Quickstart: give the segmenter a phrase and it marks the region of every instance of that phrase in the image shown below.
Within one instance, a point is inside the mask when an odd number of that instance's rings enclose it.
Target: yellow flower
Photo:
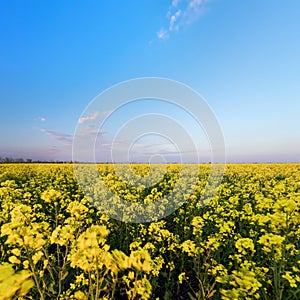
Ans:
[[[81,291],[76,291],[74,294],[75,299],[78,300],[88,300],[88,297]]]
[[[37,264],[39,260],[43,257],[43,252],[41,251],[36,252],[32,257],[32,260],[34,264]]]
[[[254,244],[252,240],[253,239],[247,238],[241,238],[236,241],[235,246],[237,248],[238,252],[244,255],[247,254],[247,250],[249,250],[252,254],[255,253]]]
[[[183,242],[181,246],[183,252],[185,252],[189,255],[187,256],[195,256],[197,253],[196,246],[194,242],[195,241],[187,240]]]
[[[50,203],[59,201],[61,199],[62,195],[60,191],[55,190],[51,188],[45,191],[41,194],[41,199],[45,201],[46,203]]]
[[[5,263],[7,264],[0,265],[0,299],[6,300],[7,299],[23,298],[30,290],[34,285],[33,280],[29,279],[31,273],[25,270],[20,271],[15,273],[13,269],[12,265]]]
[[[20,249],[16,248],[12,250],[11,249],[12,254],[13,254],[18,257],[22,254],[21,253]]]
[[[138,271],[142,271],[148,273],[151,271],[152,265],[152,260],[148,251],[144,249],[139,249],[141,250],[136,250],[131,252],[129,258],[129,262],[133,268],[137,270]]]
[[[132,281],[134,280],[135,276],[134,272],[132,271],[131,270],[128,274],[128,278]]]
[[[286,279],[288,281],[291,288],[296,288],[297,286],[296,279],[292,276],[292,272],[288,271],[287,270],[283,276],[282,274],[282,278]]]
[[[8,262],[11,262],[13,264],[19,264],[22,262],[15,256],[10,256],[8,260],[10,261]]]
[[[186,278],[185,272],[183,272],[178,275],[178,280],[181,285],[183,281],[187,279]]]
[[[270,233],[271,234],[266,234],[260,237],[258,241],[259,244],[263,245],[263,246],[262,250],[266,252],[267,253],[271,253],[269,252],[274,251],[275,255],[275,259],[277,260],[281,259],[282,255],[282,243],[284,242],[285,238],[281,236]]]

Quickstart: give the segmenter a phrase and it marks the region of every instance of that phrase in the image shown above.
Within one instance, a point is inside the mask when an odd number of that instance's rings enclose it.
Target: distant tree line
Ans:
[[[20,158],[4,157],[0,157],[0,163],[72,163],[72,161],[63,161],[59,160],[55,161],[39,160],[35,160],[30,158],[24,159],[25,158]]]

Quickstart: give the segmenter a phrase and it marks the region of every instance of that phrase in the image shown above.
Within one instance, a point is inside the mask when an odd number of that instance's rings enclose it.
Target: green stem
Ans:
[[[31,271],[33,275],[34,280],[37,288],[40,295],[40,299],[43,300],[45,299],[44,296],[42,289],[39,282],[38,277],[36,273],[34,264],[32,260],[31,255],[29,255],[27,247],[25,247],[25,249],[29,263]]]

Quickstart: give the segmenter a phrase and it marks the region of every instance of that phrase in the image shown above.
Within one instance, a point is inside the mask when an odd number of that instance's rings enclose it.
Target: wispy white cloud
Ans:
[[[93,115],[84,117],[81,117],[78,121],[79,124],[82,124],[88,121],[92,121],[97,120],[95,119],[99,116],[99,112],[97,110]]]
[[[166,16],[168,23],[167,30],[163,26],[157,33],[157,37],[161,40],[165,40],[169,38],[171,33],[180,29],[180,28],[188,25],[195,21],[201,14],[203,12],[205,3],[210,0],[172,0],[172,1],[167,11]]]
[[[39,116],[39,117],[34,118],[34,121],[45,122],[46,122],[46,118],[44,117]]]
[[[163,40],[165,40],[169,38],[169,34],[168,31],[163,28],[161,28],[157,33],[157,35],[158,39]]]
[[[182,1],[180,0],[173,0],[171,5],[173,6],[171,7],[177,7],[177,5]]]
[[[174,13],[176,14],[174,14],[170,17],[169,30],[171,33],[174,30],[178,30],[180,25],[176,24],[176,22],[179,18],[181,15],[181,10],[179,10]]]
[[[203,3],[203,0],[192,0],[189,2],[189,6],[194,9],[198,9]]]

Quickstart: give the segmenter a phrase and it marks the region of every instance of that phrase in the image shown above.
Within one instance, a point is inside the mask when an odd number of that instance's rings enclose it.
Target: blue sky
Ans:
[[[5,156],[52,160],[70,160],[72,151],[72,136],[83,111],[90,101],[105,89],[122,81],[140,77],[160,77],[173,79],[188,85],[203,96],[217,116],[225,138],[227,160],[231,162],[274,161],[300,161],[300,2],[296,0],[281,1],[271,0],[201,0],[162,1],[154,0],[128,1],[29,1],[3,0],[0,4],[0,97],[1,101],[0,136],[0,156]],[[203,132],[199,131],[199,136],[186,115],[175,112],[180,122],[192,132],[193,138],[206,148],[209,143],[202,142]],[[162,143],[162,137],[147,137],[138,141],[146,147]],[[107,142],[111,141],[109,124],[115,130],[121,120],[116,114],[105,129]],[[130,118],[133,107],[122,109],[122,119]],[[153,107],[149,103],[137,109],[137,115]],[[169,112],[172,108],[166,108],[162,105],[156,109],[159,114]],[[152,152],[163,156],[167,148],[154,148]],[[138,155],[133,160],[141,159]]]

